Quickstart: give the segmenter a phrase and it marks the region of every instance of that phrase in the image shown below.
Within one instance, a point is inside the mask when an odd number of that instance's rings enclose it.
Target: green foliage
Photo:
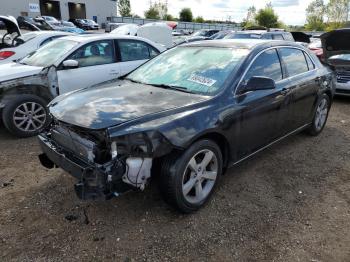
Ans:
[[[180,20],[180,21],[187,22],[192,22],[193,18],[193,16],[192,12],[190,8],[183,8],[180,12],[179,16]]]
[[[278,19],[278,15],[276,14],[275,13],[271,3],[268,3],[264,9],[260,9],[255,17],[256,21],[257,21],[258,25],[263,26],[267,28],[277,28],[279,25]]]
[[[196,17],[194,21],[198,23],[204,23],[205,21],[203,17],[199,16],[197,17]]]
[[[157,6],[151,5],[148,10],[145,11],[144,15],[146,19],[160,19],[160,17],[159,10],[155,7]]]
[[[306,17],[307,15],[306,21],[307,19],[306,29],[312,31],[323,31],[325,30],[324,17],[326,9],[323,0],[313,0],[309,5],[306,10]]]
[[[170,21],[174,21],[175,19],[171,14],[167,14],[165,17],[165,20]]]
[[[130,0],[119,0],[118,3],[118,8],[119,12],[122,17],[130,17],[132,16],[131,11]]]

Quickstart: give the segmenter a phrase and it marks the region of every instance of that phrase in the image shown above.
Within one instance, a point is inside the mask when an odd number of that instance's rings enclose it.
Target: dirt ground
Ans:
[[[86,202],[78,200],[73,190],[74,179],[60,170],[47,171],[38,164],[37,156],[40,151],[35,138],[17,140],[0,127],[0,261],[294,261],[350,261],[350,98],[337,98],[332,109],[328,125],[320,136],[315,138],[302,134],[292,137],[238,166],[229,170],[221,180],[214,197],[205,208],[192,215],[181,215],[164,203],[155,187],[148,188],[144,193],[131,193],[108,201]]]

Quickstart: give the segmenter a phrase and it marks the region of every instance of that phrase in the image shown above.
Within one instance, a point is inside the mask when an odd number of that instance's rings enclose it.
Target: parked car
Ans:
[[[50,168],[57,166],[68,172],[80,182],[74,186],[79,197],[84,199],[106,196],[118,195],[131,188],[143,190],[152,175],[159,174],[160,188],[166,201],[183,212],[192,212],[202,207],[211,196],[224,169],[239,163],[290,135],[306,130],[312,135],[320,135],[326,123],[334,92],[331,72],[307,49],[295,43],[257,40],[213,40],[186,44],[171,49],[146,63],[125,77],[98,87],[85,89],[59,97],[50,103],[49,108],[54,123],[39,136],[40,143],[43,153],[39,158],[44,166]]]
[[[324,57],[323,52],[322,43],[320,39],[319,39],[317,40],[316,40],[309,44],[308,47],[320,60],[322,62],[324,62]]]
[[[14,46],[15,42],[16,39],[21,36],[21,32],[17,22],[15,18],[12,16],[0,16],[0,21],[3,25],[3,30],[5,31],[3,35],[0,34],[0,50],[5,48],[12,47]]]
[[[349,46],[350,38],[350,31],[349,27],[344,29],[340,29],[329,32],[322,35],[321,38],[323,50],[324,62],[329,65],[334,72],[336,76],[336,95],[350,96],[350,44]]]
[[[15,40],[14,46],[9,48],[5,48],[0,51],[0,65],[14,61],[24,57],[33,52],[42,46],[58,38],[70,35],[72,34],[64,32],[56,31],[37,31],[35,32],[31,32],[24,34]]]
[[[75,26],[72,22],[66,21],[61,21],[61,25],[59,26],[54,27],[54,30],[62,31],[71,33],[80,34],[84,34],[86,33],[85,30],[82,29]]]
[[[99,27],[100,29],[98,22],[97,24],[94,20],[88,19],[83,19],[88,26],[89,26],[89,30],[99,30]]]
[[[60,21],[55,18],[56,17],[50,16],[41,16],[41,18],[42,18],[48,23],[51,25],[55,26],[59,26],[61,25]]]
[[[137,32],[140,26],[136,24],[123,24],[118,27],[110,32],[111,34],[118,35],[125,35],[136,36],[137,34]]]
[[[90,26],[82,19],[69,19],[69,22],[71,22],[76,26],[79,28],[83,29],[84,30],[89,30],[90,28]]]
[[[210,40],[217,40],[222,39],[228,35],[231,34],[232,34],[236,31],[230,30],[226,30],[224,31],[219,31],[219,32],[215,34],[210,37]]]
[[[19,137],[26,137],[35,135],[49,123],[49,118],[46,107],[47,103],[56,96],[125,75],[165,49],[146,39],[136,37],[104,35],[71,36],[58,39],[40,48],[32,54],[19,61],[0,65],[0,110],[2,114],[2,120],[6,128],[15,135]]]
[[[192,42],[204,40],[210,40],[210,37],[215,34],[219,32],[219,30],[205,29],[203,29],[195,32],[184,40],[184,42],[188,42],[186,43]]]
[[[247,31],[241,31],[235,32],[224,37],[224,39],[263,39],[276,40],[295,41],[291,33],[283,31],[275,31],[255,30],[251,30]]]
[[[116,29],[120,26],[125,25],[125,23],[117,23],[109,22],[106,24],[105,31],[107,33],[109,33],[115,29]]]
[[[43,18],[37,17],[39,18],[33,18],[26,16],[19,16],[17,19],[18,24],[21,29],[23,29],[31,31],[50,30],[54,30],[52,26],[46,22]]]

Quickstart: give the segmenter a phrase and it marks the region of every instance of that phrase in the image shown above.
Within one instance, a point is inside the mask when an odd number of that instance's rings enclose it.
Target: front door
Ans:
[[[289,116],[289,108],[291,99],[289,89],[289,81],[283,79],[283,73],[280,60],[278,55],[276,49],[270,49],[259,55],[247,72],[244,78],[241,86],[243,87],[251,77],[268,77],[275,80],[276,88],[272,90],[259,90],[250,92],[236,96],[236,102],[240,112],[239,126],[237,131],[239,134],[239,139],[236,154],[239,159],[250,154],[271,143],[283,134],[283,123]]]
[[[70,69],[66,69],[61,65],[57,73],[59,89],[60,94],[87,87],[106,81],[116,78],[120,76],[120,71],[119,66],[116,60],[115,51],[113,40],[103,40],[101,41],[97,41],[84,45],[71,54],[66,60],[76,60],[79,64],[78,68]]]

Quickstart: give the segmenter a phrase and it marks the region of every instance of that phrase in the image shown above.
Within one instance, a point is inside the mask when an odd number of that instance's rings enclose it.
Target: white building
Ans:
[[[101,24],[107,21],[111,17],[117,14],[116,0],[55,0],[57,1],[49,0],[0,0],[0,15],[11,15],[17,17],[21,15],[26,16],[35,17],[39,15],[46,15],[53,16],[59,19],[66,20],[73,18],[83,18],[92,19]]]

